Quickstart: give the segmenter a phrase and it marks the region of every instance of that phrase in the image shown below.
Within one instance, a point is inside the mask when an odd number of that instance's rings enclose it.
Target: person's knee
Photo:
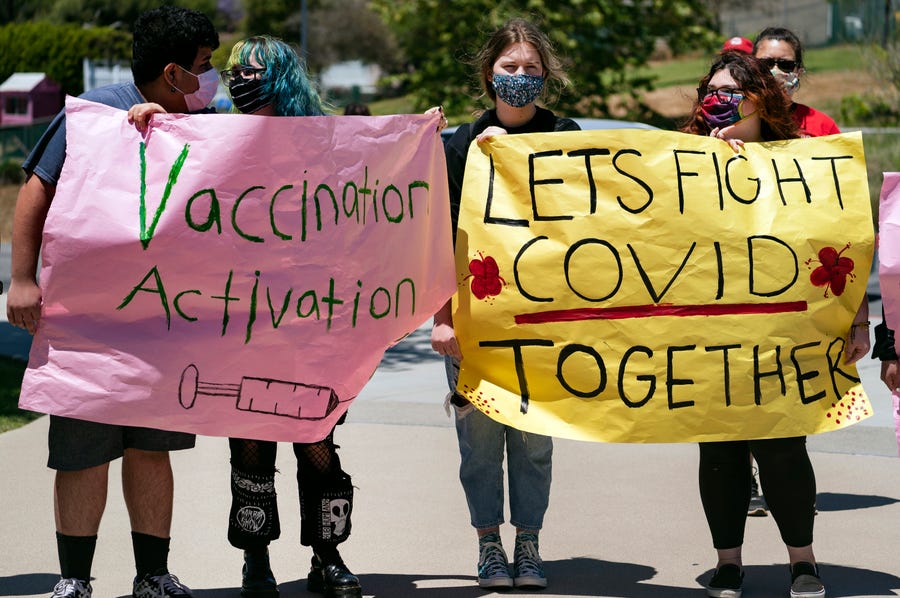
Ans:
[[[152,451],[131,448],[124,450],[122,472],[125,483],[132,483],[145,484],[164,486],[171,486],[173,474],[168,451]]]
[[[160,467],[169,467],[170,459],[168,451],[155,451],[132,448],[125,448],[123,456],[123,461],[131,465],[142,465]]]

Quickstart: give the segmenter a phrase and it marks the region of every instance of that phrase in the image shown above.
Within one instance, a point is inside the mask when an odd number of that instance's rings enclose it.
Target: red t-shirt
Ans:
[[[825,114],[805,105],[797,103],[792,103],[792,117],[800,130],[801,137],[815,137],[841,133],[839,129],[833,120]]]

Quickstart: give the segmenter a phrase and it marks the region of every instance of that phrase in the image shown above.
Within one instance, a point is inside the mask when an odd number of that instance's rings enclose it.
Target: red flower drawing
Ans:
[[[499,295],[502,290],[502,286],[506,284],[505,280],[499,275],[499,268],[494,258],[490,256],[485,257],[481,252],[477,252],[482,259],[472,259],[469,263],[469,267],[470,275],[467,275],[464,279],[472,278],[471,287],[471,292],[477,299],[482,300],[494,296]]]
[[[841,254],[851,246],[848,242],[840,252],[830,246],[822,248],[818,253],[818,260],[810,259],[805,262],[807,266],[814,262],[821,264],[810,273],[810,281],[816,286],[825,286],[825,297],[828,297],[829,288],[835,296],[839,296],[845,291],[848,275],[851,281],[856,278],[852,272],[854,268],[854,263],[852,259],[845,257]]]

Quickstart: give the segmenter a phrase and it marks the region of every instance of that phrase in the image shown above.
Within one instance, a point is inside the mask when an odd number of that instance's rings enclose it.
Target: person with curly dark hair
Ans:
[[[814,471],[807,452],[805,436],[798,437],[700,443],[699,483],[701,499],[718,558],[715,572],[707,586],[707,596],[721,598],[739,598],[743,589],[742,550],[747,511],[751,494],[750,451],[759,465],[761,483],[789,557],[791,578],[790,594],[792,598],[822,598],[825,593],[812,547],[816,488]],[[700,81],[696,100],[689,119],[683,128],[684,132],[714,137],[726,141],[736,153],[741,151],[745,143],[786,140],[799,137],[800,133],[791,115],[790,100],[781,82],[773,76],[762,62],[743,51],[725,51],[716,57],[708,73]],[[852,364],[868,351],[868,338],[857,333],[857,324],[848,331],[845,362]]]

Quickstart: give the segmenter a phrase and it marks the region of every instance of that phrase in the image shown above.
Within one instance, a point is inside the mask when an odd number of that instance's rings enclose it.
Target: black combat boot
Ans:
[[[244,551],[244,563],[242,571],[242,577],[241,598],[279,598],[279,592],[276,581],[270,567],[269,557],[267,548]]]
[[[346,566],[335,549],[332,556],[322,557],[314,553],[310,570],[307,581],[307,591],[323,594],[326,598],[362,598],[362,592],[359,580]]]

